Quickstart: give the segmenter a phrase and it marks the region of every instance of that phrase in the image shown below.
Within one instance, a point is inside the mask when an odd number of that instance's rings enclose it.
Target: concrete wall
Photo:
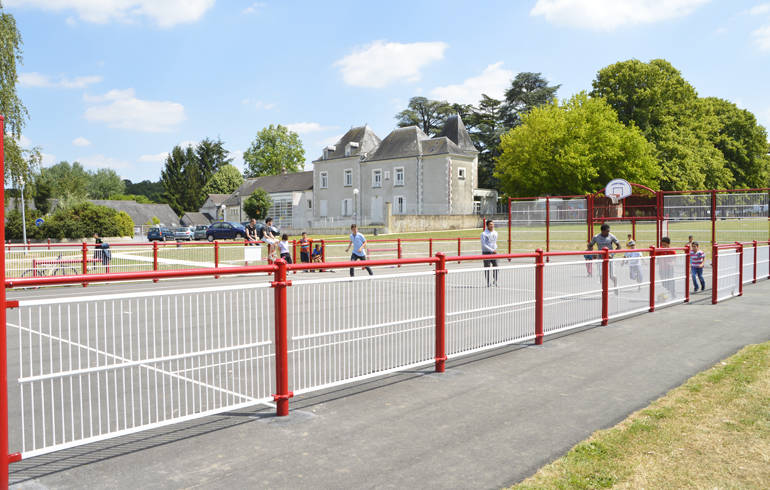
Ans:
[[[393,215],[387,216],[387,211],[390,207],[390,203],[386,203],[386,220],[385,233],[397,233],[467,229],[478,228],[480,231],[482,224],[482,218],[476,215]]]

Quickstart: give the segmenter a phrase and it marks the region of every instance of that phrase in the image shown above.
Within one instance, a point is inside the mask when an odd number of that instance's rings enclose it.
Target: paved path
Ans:
[[[744,298],[731,299],[713,307],[706,296],[695,296],[692,304],[670,308],[547,340],[543,347],[516,346],[450,361],[446,373],[439,375],[424,371],[409,372],[292,399],[290,417],[278,419],[269,411],[242,411],[199,420],[35,458],[12,466],[12,480],[21,488],[103,488],[255,487],[272,488],[497,488],[521,480],[598,429],[609,427],[696,374],[748,344],[770,340],[770,281],[746,286]]]

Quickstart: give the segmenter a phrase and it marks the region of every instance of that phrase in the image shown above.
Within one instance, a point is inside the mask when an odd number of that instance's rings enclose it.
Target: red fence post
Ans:
[[[51,239],[49,238],[47,238],[47,249],[50,250]]]
[[[546,223],[546,251],[550,251],[550,198],[546,195],[546,201],[545,205],[546,214],[545,219]]]
[[[435,323],[436,327],[435,338],[435,372],[445,372],[445,362],[447,358],[445,348],[445,278],[447,274],[445,256],[441,251],[436,254],[437,260],[435,271]]]
[[[512,200],[509,196],[508,201],[508,253],[511,254],[512,252],[512,225],[511,208],[511,204]]]
[[[636,219],[632,219],[632,238],[635,242],[636,240]]]
[[[602,325],[605,326],[608,324],[608,318],[609,286],[609,251],[606,247],[601,251],[603,252],[602,271]]]
[[[690,250],[690,246],[686,244],[685,249],[685,281],[686,279],[685,288],[685,301],[687,304],[690,300],[690,283],[691,273]]]
[[[717,243],[716,238],[716,191],[712,189],[711,194],[711,219],[712,231],[711,242],[713,246]]]
[[[753,240],[754,255],[753,264],[753,278],[752,283],[756,283],[757,281],[757,266],[758,254],[758,250],[757,248],[758,244],[757,240]]]
[[[402,245],[401,240],[399,237],[397,240],[397,258],[400,259],[402,258]],[[398,268],[402,267],[401,266],[399,263]]]
[[[214,243],[214,266],[215,268],[219,268],[219,244],[217,240],[215,240]],[[218,275],[214,275],[215,279],[218,279],[219,277]]]
[[[461,256],[461,239],[459,236],[457,239],[457,255],[460,256]],[[458,264],[460,263],[458,260]]]
[[[544,286],[544,266],[543,253],[542,249],[537,249],[536,252],[537,253],[535,269],[535,345],[542,345],[543,341]]]
[[[274,263],[277,267],[274,276],[275,280],[270,284],[274,289],[275,315],[275,363],[276,389],[277,393],[273,394],[274,401],[276,401],[276,416],[285,416],[289,415],[289,398],[293,397],[293,393],[288,390],[288,353],[287,330],[287,293],[286,288],[291,285],[291,281],[286,281],[287,265],[284,259],[279,259]]]
[[[716,244],[712,244],[712,304],[717,304],[718,300],[718,248]]]
[[[320,242],[321,244],[321,258],[322,262],[326,262],[326,257],[325,240],[322,239]]]
[[[649,293],[650,291],[649,302],[649,311],[654,313],[655,309],[655,285],[656,251],[656,247],[650,247],[650,270],[649,272],[650,280]]]
[[[84,241],[82,244],[82,274],[84,275],[88,273],[88,252],[87,243]],[[87,287],[88,283],[84,282],[82,285],[83,287]]]
[[[5,267],[5,260],[3,260],[0,269],[2,271],[3,285],[0,289],[0,385],[0,420],[0,458],[0,487],[7,488],[9,483],[9,463],[8,408],[7,367],[6,312]],[[0,114],[0,171],[4,176],[4,152],[3,148],[4,126],[4,118]],[[0,229],[0,243],[5,244],[5,234],[4,225]],[[0,186],[0,201],[4,203],[4,186]],[[5,223],[4,206],[0,211],[0,217]]]
[[[158,245],[157,241],[153,241],[153,271],[158,271]],[[157,283],[159,278],[155,278],[154,277],[153,282]]]
[[[292,253],[292,257],[293,263],[298,263],[297,254],[297,242],[296,240],[292,240],[292,248],[293,246]],[[296,274],[296,271],[293,272]]]
[[[739,291],[738,296],[742,296],[743,292],[743,279],[744,275],[743,271],[744,267],[743,268],[744,260],[744,249],[742,244],[739,243],[737,251],[739,255]]]
[[[429,238],[429,255],[427,256],[432,257],[433,255],[433,239],[431,238]]]

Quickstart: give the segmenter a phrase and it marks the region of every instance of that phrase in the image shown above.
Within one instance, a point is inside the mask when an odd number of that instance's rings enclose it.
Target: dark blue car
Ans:
[[[242,240],[246,238],[246,231],[244,226],[239,223],[235,222],[220,221],[211,224],[206,232],[206,239],[209,241],[224,239],[237,239]]]

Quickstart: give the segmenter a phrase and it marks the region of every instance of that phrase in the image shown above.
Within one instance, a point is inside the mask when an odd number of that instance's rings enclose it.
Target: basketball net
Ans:
[[[620,200],[620,194],[609,194],[609,196],[608,196],[611,200],[613,205],[618,205]]]

